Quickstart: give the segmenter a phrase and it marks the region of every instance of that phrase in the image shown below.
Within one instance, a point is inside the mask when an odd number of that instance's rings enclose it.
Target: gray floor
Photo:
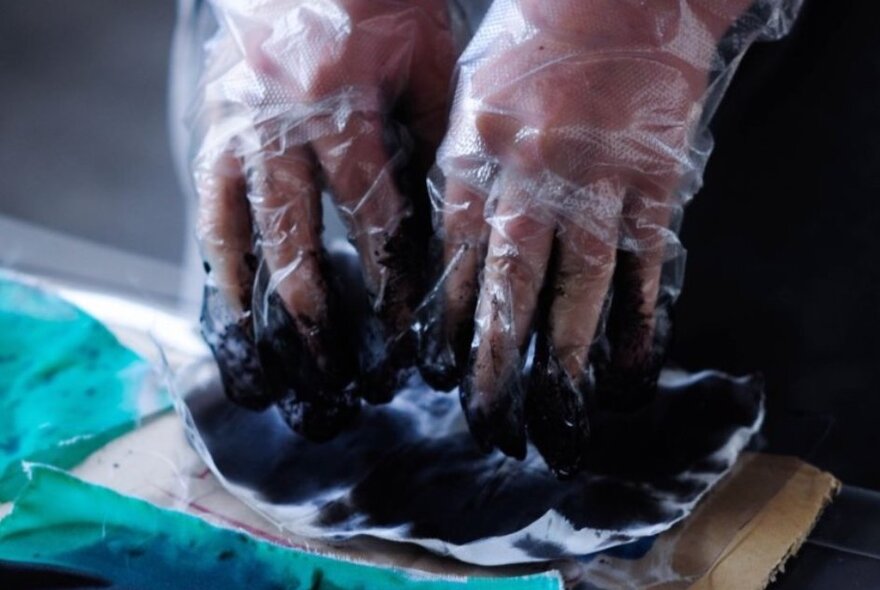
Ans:
[[[80,0],[76,2],[28,0],[4,2],[0,14],[0,207],[0,214],[159,260],[177,263],[182,255],[186,231],[183,201],[169,153],[166,114],[168,56],[175,11],[174,0]]]

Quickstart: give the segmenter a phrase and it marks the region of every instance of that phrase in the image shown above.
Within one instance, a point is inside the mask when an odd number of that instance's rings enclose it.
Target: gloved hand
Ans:
[[[332,437],[355,414],[361,393],[374,401],[386,401],[397,385],[396,375],[414,363],[415,343],[410,330],[414,309],[422,295],[422,270],[430,221],[424,180],[446,126],[450,80],[456,56],[446,0],[210,0],[220,28],[205,47],[206,61],[192,120],[196,149],[191,166],[199,201],[198,234],[208,275],[202,328],[220,367],[226,391],[233,400],[259,410],[277,401],[293,427],[312,439]],[[322,193],[328,190],[357,250],[375,310],[372,332],[358,340],[330,272],[322,242]]]
[[[684,260],[676,234],[682,206],[697,191],[711,143],[706,124],[743,52],[754,39],[781,36],[795,16],[799,2],[761,0],[750,8],[751,0],[497,0],[459,63],[458,85],[449,132],[440,149],[432,190],[443,246],[443,276],[435,297],[440,309],[428,317],[421,372],[436,387],[448,389],[458,384],[471,431],[487,450],[495,447],[516,458],[525,456],[527,433],[553,470],[562,477],[580,469],[590,434],[588,409],[632,410],[644,404],[654,392],[669,331],[668,310],[681,284],[666,261]],[[523,360],[534,329],[537,337],[530,383],[523,384]]]

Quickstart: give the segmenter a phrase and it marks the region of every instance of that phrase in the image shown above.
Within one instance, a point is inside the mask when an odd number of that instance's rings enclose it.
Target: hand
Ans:
[[[455,52],[445,0],[211,0],[221,29],[206,46],[207,57],[194,122],[197,149],[192,166],[199,202],[198,236],[209,275],[202,326],[220,367],[227,393],[237,402],[259,409],[278,401],[294,428],[313,439],[330,438],[352,416],[360,394],[384,402],[397,386],[395,376],[415,359],[411,327],[413,310],[422,295],[421,268],[429,222],[424,180],[445,129]],[[379,327],[372,337],[376,350],[359,350],[343,313],[344,301],[335,287],[322,245],[321,190],[329,191],[359,256]]]
[[[526,431],[556,474],[568,476],[580,469],[589,436],[588,406],[630,410],[647,402],[655,390],[669,328],[668,312],[680,284],[664,280],[664,263],[683,254],[675,232],[684,202],[696,192],[711,145],[706,122],[743,50],[773,22],[779,27],[781,2],[762,2],[738,23],[736,33],[719,46],[719,41],[751,4],[750,0],[498,0],[460,61],[459,79],[449,132],[441,147],[433,190],[443,242],[444,269],[436,323],[429,325],[421,366],[424,377],[445,390],[458,384],[471,431],[487,450],[495,447],[518,459],[526,454]],[[537,339],[530,383],[522,382],[523,359],[534,329]]]

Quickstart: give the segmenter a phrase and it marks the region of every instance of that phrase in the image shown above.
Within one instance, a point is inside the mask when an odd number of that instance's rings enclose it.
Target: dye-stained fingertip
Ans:
[[[418,367],[421,375],[425,382],[434,389],[440,391],[450,391],[459,386],[464,376],[464,370],[467,364],[473,333],[471,320],[472,316],[454,326],[450,326],[442,295],[434,295],[418,312]]]
[[[311,440],[318,442],[331,438],[347,427],[358,410],[360,402],[354,394],[353,378],[354,366],[345,343],[334,327],[325,323],[307,322],[301,317],[299,324],[290,316],[277,293],[272,293],[267,300],[257,339],[257,344],[268,390],[281,400],[280,407],[283,416],[293,430]]]
[[[423,379],[433,389],[441,391],[451,391],[461,382],[462,372],[456,360],[452,347],[446,338],[442,327],[438,321],[431,321],[419,334],[418,368]]]
[[[205,288],[200,323],[203,336],[210,348],[218,366],[225,394],[233,403],[250,410],[263,411],[276,400],[265,388],[265,378],[256,348],[251,317],[247,314],[236,317],[228,308],[220,292],[215,288],[209,286]]]
[[[354,395],[332,396],[316,396],[315,401],[306,402],[297,399],[295,395],[290,395],[280,401],[277,405],[280,414],[291,429],[308,440],[318,443],[327,442],[351,427],[359,414],[360,408],[360,403]]]
[[[416,343],[416,336],[414,332],[408,330],[388,343],[383,343],[381,354],[367,362],[367,366],[363,367],[357,381],[357,388],[360,396],[370,404],[377,405],[389,403],[415,372],[414,368]]]
[[[527,441],[522,396],[519,391],[519,385],[511,378],[493,395],[489,397],[474,390],[474,380],[469,377],[464,379],[460,387],[461,404],[473,438],[484,452],[489,452],[496,448],[509,457],[519,460],[525,459],[527,452]],[[489,403],[484,403],[484,399],[490,399]]]
[[[530,378],[529,388],[525,404],[529,437],[553,473],[560,479],[571,478],[582,470],[590,437],[590,423],[588,415],[588,396],[593,386],[592,370],[588,367],[579,378],[577,383],[570,378],[559,361],[550,343],[539,344]]]

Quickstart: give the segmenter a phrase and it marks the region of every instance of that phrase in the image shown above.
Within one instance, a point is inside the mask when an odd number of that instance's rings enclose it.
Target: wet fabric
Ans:
[[[85,483],[67,474],[44,466],[32,466],[29,471],[30,480],[10,515],[0,522],[0,583],[1,587],[80,588],[122,588],[133,590],[180,587],[181,580],[186,580],[186,587],[219,590],[244,588],[333,590],[363,588],[430,590],[474,589],[549,590],[562,587],[558,575],[552,573],[506,579],[444,577],[379,568],[277,546],[231,530],[218,528],[191,516],[158,508],[145,502],[117,494],[110,490]]]
[[[125,347],[97,320],[47,291],[0,276],[0,501],[12,499],[24,480],[20,465],[21,460],[45,462],[61,467],[71,467],[115,437],[134,428],[140,417],[170,406],[170,399],[150,382],[150,367],[143,359]]]
[[[254,413],[226,401],[216,367],[207,361],[182,373],[178,381],[185,404],[181,406],[197,451],[229,490],[283,529],[306,538],[341,541],[361,535],[413,543],[469,563],[492,565],[540,561],[588,554],[658,534],[687,516],[705,493],[727,472],[762,421],[762,383],[754,378],[735,379],[712,371],[691,376],[666,372],[656,402],[636,414],[606,414],[598,417],[587,470],[569,481],[558,481],[532,447],[525,462],[514,461],[498,452],[484,454],[471,439],[456,396],[438,393],[415,380],[388,405],[364,407],[357,427],[326,443],[312,443],[292,432],[276,408]]]

